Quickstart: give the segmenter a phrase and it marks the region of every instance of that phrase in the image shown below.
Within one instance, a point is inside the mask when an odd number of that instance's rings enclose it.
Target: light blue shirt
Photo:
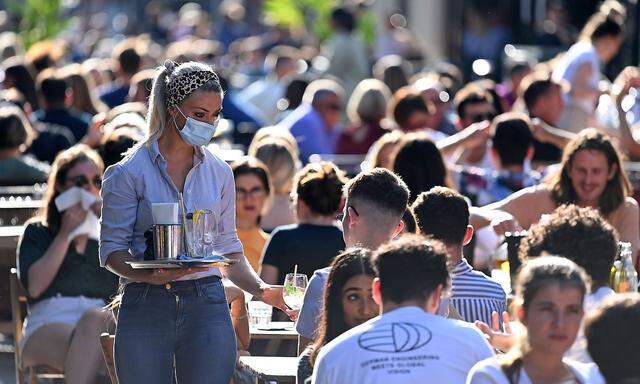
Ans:
[[[153,224],[151,207],[153,203],[178,203],[178,191],[167,171],[167,161],[159,151],[158,144],[155,140],[147,144],[138,146],[120,162],[108,168],[104,175],[101,193],[103,201],[102,207],[99,255],[101,266],[105,265],[109,256],[116,251],[129,251],[137,260],[143,260],[146,247],[144,234]],[[205,148],[196,147],[193,166],[187,175],[183,193],[186,211],[191,212],[200,209],[208,209],[213,212],[218,224],[218,234],[214,241],[214,251],[221,255],[242,252],[243,248],[237,236],[235,221],[235,185],[233,175],[229,165]],[[212,275],[220,275],[218,268],[212,268],[207,271],[187,276],[183,279],[194,279]]]
[[[319,113],[309,104],[302,104],[283,120],[279,125],[288,129],[297,140],[300,152],[300,159],[307,163],[309,158],[312,154],[334,154],[338,137],[340,133],[337,127],[327,128]]]

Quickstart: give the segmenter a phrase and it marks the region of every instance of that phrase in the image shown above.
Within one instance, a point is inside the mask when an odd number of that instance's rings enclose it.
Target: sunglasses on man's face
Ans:
[[[331,103],[326,105],[326,108],[336,111],[342,111],[343,108],[342,105],[341,105],[337,103]]]
[[[92,179],[87,178],[85,175],[80,175],[66,179],[69,181],[75,186],[81,188],[85,188],[88,184],[92,184],[95,188],[100,189],[101,187],[102,182],[102,178],[100,176],[96,176]]]
[[[481,122],[486,120],[491,121],[495,117],[495,113],[487,112],[489,113],[471,115],[470,117],[472,122],[475,123]]]

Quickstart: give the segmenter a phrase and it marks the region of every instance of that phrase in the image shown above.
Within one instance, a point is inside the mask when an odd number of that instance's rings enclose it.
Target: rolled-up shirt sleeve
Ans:
[[[235,184],[232,172],[229,166],[225,164],[224,179],[221,193],[220,210],[220,219],[218,223],[218,235],[215,241],[214,248],[218,254],[223,255],[234,253],[239,253],[243,252],[243,247],[237,235],[235,219],[236,214],[235,205]]]
[[[111,254],[117,251],[129,251],[131,247],[139,200],[138,200],[133,180],[126,170],[121,165],[117,164],[108,168],[104,175],[101,193],[102,201],[102,208],[99,253],[100,262],[101,266],[105,266],[108,258]]]

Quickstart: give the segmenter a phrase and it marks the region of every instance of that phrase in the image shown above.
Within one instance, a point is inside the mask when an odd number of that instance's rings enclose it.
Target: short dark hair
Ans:
[[[440,284],[445,288],[449,285],[449,272],[447,268],[446,250],[443,244],[436,240],[432,240],[418,235],[404,235],[383,245],[373,254],[372,263],[375,271],[380,280],[383,301],[390,301],[396,303],[401,303],[408,300],[417,299],[426,301]]]
[[[339,28],[348,32],[354,31],[356,25],[356,21],[355,17],[353,13],[349,8],[345,7],[339,7],[332,10],[331,15],[331,21]]]
[[[561,85],[553,80],[549,73],[542,71],[537,71],[525,76],[520,85],[518,91],[524,102],[528,111],[531,112],[531,110],[539,99],[547,95],[548,93],[554,86],[561,87]]]
[[[498,155],[503,166],[514,165],[523,165],[530,147],[533,145],[533,137],[530,126],[528,117],[523,114],[511,112],[500,115],[494,119],[493,123],[494,127],[494,131],[492,139],[492,145]]]
[[[141,63],[141,57],[133,47],[129,47],[123,49],[118,55],[118,61],[123,72],[129,75],[134,75],[139,71]]]
[[[383,210],[390,211],[399,216],[406,210],[409,197],[409,190],[405,183],[396,175],[388,170],[383,168],[375,168],[371,170],[362,172],[348,182],[345,186],[348,200],[362,200]]]
[[[321,215],[333,215],[339,210],[342,196],[342,189],[347,180],[343,172],[334,163],[322,161],[318,163],[310,163],[297,173],[295,177],[295,192],[299,198],[308,206],[313,213]]]
[[[400,128],[404,128],[408,122],[411,115],[417,112],[429,113],[430,112],[421,95],[413,93],[408,93],[403,95],[398,93],[405,93],[402,89],[395,93],[390,105],[391,107],[391,113],[395,122]]]
[[[493,99],[490,93],[486,90],[475,84],[468,84],[457,92],[454,98],[454,104],[458,115],[461,119],[465,119],[465,110],[466,106],[472,104],[487,103],[493,106]]]
[[[608,281],[612,264],[617,252],[618,236],[615,230],[596,209],[586,207],[582,208],[575,205],[564,205],[556,209],[545,222],[532,225],[527,236],[521,242],[519,253],[522,259],[540,256],[544,252],[565,257],[573,261],[584,269],[594,282],[605,285]]]
[[[637,382],[640,378],[640,355],[638,351],[640,347],[640,329],[638,325],[640,321],[640,297],[636,294],[624,294],[614,296],[606,300],[604,305],[588,315],[585,325],[585,334],[587,341],[587,348],[590,355],[598,366],[607,383],[615,384]]]
[[[580,38],[586,38],[593,42],[594,41],[607,36],[617,36],[625,34],[625,28],[622,20],[614,15],[607,15],[601,12],[597,12],[590,17],[590,18],[584,26],[580,34]]]
[[[18,106],[6,103],[0,104],[0,150],[15,149],[29,143],[31,136],[31,128],[26,118]]]
[[[417,233],[417,220],[412,208],[409,206],[407,206],[405,211],[402,217],[402,220],[404,224],[404,231],[407,233]]]
[[[420,194],[412,206],[417,222],[420,233],[430,236],[447,244],[454,245],[458,245],[463,243],[469,221],[469,210],[468,205],[463,196],[454,190],[444,187],[434,187],[428,191]]]
[[[44,70],[38,78],[37,87],[43,98],[47,104],[59,104],[64,103],[66,97],[66,93],[69,88],[69,84],[65,80],[58,76],[55,70],[51,69]]]

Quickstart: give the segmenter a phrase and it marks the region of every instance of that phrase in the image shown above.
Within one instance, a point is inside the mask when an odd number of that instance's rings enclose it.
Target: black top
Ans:
[[[54,124],[35,121],[33,126],[37,132],[37,136],[32,142],[27,152],[35,156],[38,160],[50,163],[53,163],[58,153],[70,147],[76,143],[76,140],[72,132],[66,127]]]
[[[31,304],[44,299],[58,295],[67,297],[84,296],[90,298],[101,298],[108,302],[111,297],[116,294],[118,285],[118,277],[114,274],[99,265],[98,250],[98,242],[89,238],[83,254],[79,254],[73,245],[70,246],[58,272],[49,286],[37,299],[29,299]],[[38,259],[42,257],[56,237],[41,222],[35,222],[27,225],[19,244],[17,262],[19,277],[24,287],[29,287],[28,270]]]
[[[68,128],[73,134],[76,141],[80,141],[86,134],[91,120],[91,115],[81,113],[67,109],[52,109],[47,111],[39,110],[34,113],[35,118],[39,121],[46,123],[50,123],[60,125]]]
[[[271,265],[278,268],[278,277],[277,284],[283,284],[286,274],[293,272],[296,264],[299,266],[297,272],[311,277],[315,270],[327,267],[335,256],[345,248],[342,232],[337,226],[330,225],[293,224],[275,228],[265,248],[262,264]]]

